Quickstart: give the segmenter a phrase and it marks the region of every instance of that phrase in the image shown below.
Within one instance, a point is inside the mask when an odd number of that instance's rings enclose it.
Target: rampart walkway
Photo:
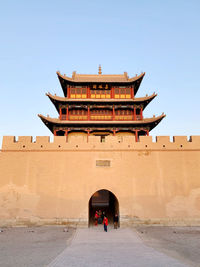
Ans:
[[[108,233],[103,232],[103,228],[98,226],[98,229],[94,228],[86,229],[78,229],[69,247],[68,247],[47,266],[50,267],[64,267],[68,266],[92,267],[117,267],[121,266],[126,267],[130,266],[143,267],[184,267],[189,266],[179,262],[179,261],[159,252],[154,249],[144,245],[143,241],[139,238],[138,234],[131,229],[117,229],[119,230],[109,229]]]

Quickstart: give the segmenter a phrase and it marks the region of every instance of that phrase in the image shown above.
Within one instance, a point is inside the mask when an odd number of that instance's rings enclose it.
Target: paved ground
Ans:
[[[63,231],[66,226],[43,226],[41,227],[29,227],[5,228],[0,234],[0,267],[46,267],[44,266],[54,267],[93,266],[103,266],[107,267],[112,266],[121,266],[125,267],[134,266],[141,267],[145,266],[162,267],[189,266],[200,267],[200,227],[183,227],[139,226],[133,229],[123,229],[113,230],[109,225],[109,233],[104,233],[102,227],[87,229],[80,229],[76,231],[70,227],[67,232]]]
[[[65,227],[61,226],[45,226],[41,227],[32,227],[34,228],[27,227],[5,228],[1,228],[4,232],[0,232],[0,267],[43,267],[50,262],[65,249],[68,243],[74,232],[73,228],[68,228],[68,232],[64,232]]]
[[[200,227],[170,227],[164,226],[166,227],[160,226],[139,226],[135,228],[145,244],[153,248],[179,260],[183,261],[191,266],[198,267],[200,266]]]
[[[107,233],[103,231],[102,226],[99,226],[98,229],[94,228],[86,229],[78,229],[71,243],[59,256],[48,265],[48,267],[64,267],[68,266],[73,267],[91,267],[100,267],[104,266],[109,267],[129,266],[134,267],[134,266],[141,267],[185,267],[190,265],[182,263],[178,260],[171,257],[148,246],[147,247],[134,229],[117,229],[119,230],[110,229]]]

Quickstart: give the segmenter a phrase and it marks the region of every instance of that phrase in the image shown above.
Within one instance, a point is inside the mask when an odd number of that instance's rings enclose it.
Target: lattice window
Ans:
[[[75,87],[71,87],[70,90],[70,98],[87,98],[87,88],[82,86],[77,86]]]
[[[97,89],[99,90],[91,90],[91,98],[110,98],[111,96],[111,91],[109,90]]]
[[[129,88],[125,87],[115,87],[114,90],[114,98],[123,98],[121,99],[126,98],[131,98],[131,88],[127,87]]]

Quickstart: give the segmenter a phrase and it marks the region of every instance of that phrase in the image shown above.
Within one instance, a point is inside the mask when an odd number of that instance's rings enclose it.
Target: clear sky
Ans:
[[[145,108],[144,117],[159,115],[163,112],[167,115],[150,134],[154,136],[159,135],[200,135],[200,79],[200,0],[189,0],[160,1],[148,0],[109,0],[85,0],[60,0],[10,1],[1,1],[0,18],[1,31],[0,38],[0,88],[1,92],[0,119],[0,136],[7,135],[29,135],[33,136],[42,135],[51,135],[51,131],[47,129],[36,114],[40,113],[44,115],[48,114],[53,117],[57,117],[58,115],[53,105],[45,94],[47,92],[64,96],[56,74],[57,70],[70,76],[74,70],[83,74],[96,74],[98,70],[98,64],[102,65],[103,74],[120,74],[126,71],[130,77],[145,71],[146,73],[137,96],[144,96],[155,91],[159,95]]]

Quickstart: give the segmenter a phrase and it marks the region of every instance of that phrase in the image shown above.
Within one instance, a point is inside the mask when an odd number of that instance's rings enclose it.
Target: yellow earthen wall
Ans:
[[[32,137],[19,137],[17,142],[13,136],[4,137],[0,157],[0,225],[38,223],[74,223],[87,225],[88,219],[88,202],[93,193],[101,189],[106,189],[114,193],[119,202],[121,224],[136,223],[187,224],[200,224],[200,136],[193,136],[189,142],[185,136],[175,137],[172,143],[167,136],[157,137],[156,142],[152,142],[152,137],[141,137],[140,142],[136,143],[134,136],[120,136],[108,136],[104,143],[100,143],[100,137],[90,136],[88,142],[86,136],[71,136],[67,143],[65,137],[55,137],[51,144],[48,137],[36,137],[36,141],[32,143]],[[96,160],[110,160],[111,167],[96,167]]]

